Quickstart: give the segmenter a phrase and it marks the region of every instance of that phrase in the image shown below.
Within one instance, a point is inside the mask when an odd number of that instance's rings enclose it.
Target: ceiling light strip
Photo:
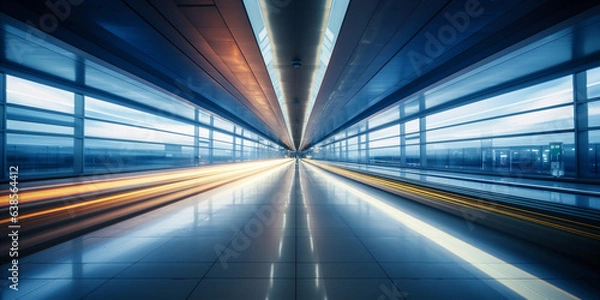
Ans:
[[[293,139],[291,133],[291,128],[288,115],[288,108],[285,104],[282,88],[279,78],[279,74],[275,71],[274,50],[274,45],[270,40],[270,31],[269,26],[267,26],[259,0],[244,0],[243,2],[257,41],[274,90],[275,94],[280,106],[287,129],[289,138],[291,142],[291,146],[294,147]]]
[[[329,15],[322,31],[324,33],[321,39],[321,49],[319,53],[318,62],[319,66],[313,74],[313,80],[309,97],[309,104],[305,112],[302,130],[302,136],[300,146],[304,144],[304,141],[306,126],[312,112],[314,104],[321,86],[335,46],[349,3],[349,0],[332,0]]]

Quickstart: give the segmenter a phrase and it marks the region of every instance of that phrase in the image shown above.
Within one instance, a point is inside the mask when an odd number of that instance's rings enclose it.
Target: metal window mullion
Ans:
[[[244,161],[245,154],[244,151],[244,140],[246,139],[242,138],[241,138],[240,142],[240,146],[241,160]],[[241,131],[241,135],[243,138],[244,132],[245,128],[244,130],[242,127]]]
[[[345,132],[345,161],[348,161],[349,160],[348,149],[348,132]]]
[[[84,147],[85,140],[84,139],[85,105],[84,94],[81,92],[74,92],[74,146],[73,153],[74,157],[73,162],[73,167],[75,175],[83,174],[85,170],[84,169],[85,156]],[[76,81],[79,86],[85,86],[85,77],[86,67],[82,60],[78,60],[75,65]]]
[[[586,71],[578,73],[573,76],[573,89],[574,103],[573,107],[574,111],[574,127],[575,155],[576,177],[579,178],[589,176],[590,172],[589,165],[589,136],[587,103],[587,84]]]
[[[365,163],[370,163],[370,146],[369,148],[370,140],[370,135],[369,126],[369,122],[367,121],[365,130],[366,132],[364,136],[365,136]]]
[[[420,149],[419,153],[420,161],[420,167],[426,167],[427,165],[426,148],[427,148],[426,143],[427,142],[426,135],[426,129],[427,131],[426,122],[426,115],[424,115],[419,118],[420,144],[419,142]],[[426,107],[425,102],[425,98],[421,95],[419,100],[420,102],[420,111],[424,111]]]
[[[194,128],[194,149],[193,147],[194,155],[193,162],[195,166],[198,166],[200,162],[200,158],[199,135],[199,110],[198,108],[194,108],[194,117],[195,121]]]
[[[400,165],[402,166],[406,166],[406,128],[405,123],[407,122],[404,122],[400,123]],[[399,111],[400,119],[402,119],[403,118],[405,114],[403,105],[399,106],[400,113]]]
[[[212,115],[210,116],[209,139],[209,163],[213,163],[214,161],[214,150],[213,152],[214,146],[214,116]]]
[[[75,174],[84,174],[84,114],[85,108],[84,97],[82,94],[76,93],[74,96],[74,147],[73,151],[74,157],[73,166]]]
[[[0,178],[6,178],[8,173],[7,158],[7,144],[6,140],[7,136],[6,131],[6,122],[7,118],[6,105],[6,77],[5,73],[0,73],[0,115],[2,118],[0,125],[1,142],[0,147],[0,164],[1,172]]]

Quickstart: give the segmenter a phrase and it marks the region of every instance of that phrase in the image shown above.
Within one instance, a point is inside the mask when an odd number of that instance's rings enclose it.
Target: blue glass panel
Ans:
[[[61,126],[44,124],[32,122],[21,121],[11,120],[7,120],[7,129],[12,130],[26,131],[38,133],[48,133],[61,134],[65,134],[74,135],[74,128],[72,127]]]
[[[427,141],[432,142],[448,140],[453,140],[490,137],[512,134],[519,134],[572,129],[574,123],[572,106],[564,107],[511,116],[503,118],[483,121],[469,124],[450,127],[429,131],[427,133]]]
[[[588,108],[587,106],[588,112],[588,126],[592,127],[599,126],[600,126],[600,101],[595,101],[597,102],[592,102],[588,103]]]
[[[425,117],[428,130],[429,129],[499,116],[515,113],[524,112],[531,110],[561,104],[573,102],[572,81],[572,76],[564,77],[526,88],[455,108]]]
[[[51,173],[58,173],[73,172],[73,146],[74,138],[24,134],[16,134],[8,133],[6,141],[6,153],[8,165],[19,165],[19,174],[32,175]]]
[[[89,97],[85,97],[85,116],[110,121],[120,122],[128,124],[160,129],[177,133],[182,133],[190,135],[194,135],[194,127],[193,125],[180,122],[164,117],[141,111],[120,105],[115,104]]]
[[[6,77],[7,99],[7,103],[12,104],[16,104],[44,109],[73,114],[74,112],[74,94],[66,91],[44,85],[30,81],[8,75]]]
[[[84,131],[86,137],[98,137],[112,139],[118,139],[138,141],[147,142],[168,143],[174,144],[193,145],[193,137],[141,128],[92,120],[86,120]]]
[[[599,67],[587,71],[587,94],[588,98],[593,98],[600,97],[600,67]]]

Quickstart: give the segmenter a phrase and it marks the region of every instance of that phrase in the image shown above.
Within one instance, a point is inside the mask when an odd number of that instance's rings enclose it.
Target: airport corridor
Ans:
[[[586,266],[548,250],[459,218],[332,174],[303,161],[291,161],[269,170],[93,232],[23,258],[19,297],[26,299],[145,299],[412,299],[439,299],[448,297],[491,299],[507,298],[588,299],[597,291],[594,283],[600,276]],[[5,289],[2,299],[11,299],[15,294]]]

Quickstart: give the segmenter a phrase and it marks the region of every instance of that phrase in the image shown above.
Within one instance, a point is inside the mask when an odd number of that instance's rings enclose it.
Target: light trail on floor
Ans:
[[[324,180],[349,192],[361,200],[366,202],[406,226],[452,253],[518,294],[528,299],[577,299],[579,298],[527,272],[488,253],[439,229],[428,224],[394,206],[368,194],[310,164],[305,164],[307,168]]]

